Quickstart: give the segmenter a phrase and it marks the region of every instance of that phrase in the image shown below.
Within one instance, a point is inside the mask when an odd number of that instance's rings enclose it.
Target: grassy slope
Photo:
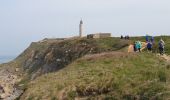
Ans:
[[[30,75],[34,74],[37,70],[41,69],[45,64],[49,66],[47,67],[50,67],[52,64],[62,68],[64,67],[71,62],[73,62],[70,60],[74,60],[86,54],[100,53],[101,52],[112,51],[119,50],[123,48],[128,46],[128,42],[125,40],[121,40],[117,38],[107,38],[103,39],[77,39],[71,40],[73,39],[61,41],[56,41],[50,42],[50,40],[45,42],[32,43],[29,48],[26,49],[20,56],[16,58],[15,63],[17,63],[19,67],[20,66],[26,70],[23,71],[27,70],[28,74]],[[45,57],[48,53],[48,52],[52,50],[54,47],[54,51],[52,54],[53,57],[50,63],[49,64],[45,61]],[[60,59],[66,59],[65,65],[63,63],[62,66],[57,65],[57,63],[55,59]],[[37,56],[36,60],[33,56],[33,60],[32,58],[33,52],[37,52],[35,56]],[[70,50],[69,54],[66,54],[66,51],[68,51]],[[56,71],[58,70],[53,70]],[[120,44],[122,45],[119,45]]]
[[[28,60],[31,55],[32,51],[36,51],[41,55],[47,54],[45,53],[50,49],[54,48],[58,46],[60,48],[67,49],[76,47],[76,45],[84,45],[85,42],[86,44],[98,49],[100,49],[100,50],[96,50],[96,52],[100,52],[101,51],[101,52],[106,51],[119,50],[126,46],[128,46],[129,41],[123,40],[119,41],[121,40],[117,38],[106,38],[104,39],[76,39],[72,40],[56,41],[58,40],[51,42],[50,40],[43,42],[35,42],[30,45],[23,53],[16,58],[15,62],[19,64],[21,66],[23,66],[26,60]],[[119,45],[120,44],[122,45]]]
[[[125,40],[121,40],[118,38],[113,38],[95,39],[88,39],[82,38],[84,39],[72,39],[61,41],[53,41],[51,42],[50,40],[43,42],[33,43],[19,56],[16,59],[12,64],[17,66],[22,69],[26,69],[29,71],[22,71],[22,72],[24,75],[24,77],[22,81],[17,84],[26,84],[30,81],[31,77],[38,69],[42,69],[44,64],[47,64],[44,62],[45,54],[53,48],[55,48],[55,51],[53,55],[55,57],[57,57],[53,59],[58,59],[57,58],[58,55],[62,55],[63,58],[68,58],[68,56],[65,52],[66,51],[70,50],[73,52],[69,53],[69,56],[73,59],[74,57],[74,60],[86,54],[91,54],[104,52],[111,51],[126,51],[126,47],[128,46],[129,41]],[[34,61],[38,61],[36,60],[30,60],[33,62],[29,62],[30,56],[32,55],[32,51],[36,51],[38,56],[41,56],[37,59],[40,59],[42,64],[37,65]],[[33,66],[31,67],[26,67],[25,68],[27,60],[29,63],[29,65]],[[50,64],[56,64],[56,60],[55,61],[51,61]],[[61,68],[64,68],[66,66],[62,64],[64,67]],[[53,71],[57,71],[59,70],[55,70]],[[72,61],[68,62],[71,63]],[[19,73],[21,73],[20,71]]]
[[[118,52],[113,52],[109,53],[99,54],[87,56],[77,60],[62,70],[58,72],[45,75],[42,76],[37,79],[29,84],[28,88],[24,94],[21,99],[28,100],[43,100],[41,99],[50,100],[57,100],[57,98],[66,98],[70,100],[78,97],[88,99],[99,99],[112,100],[116,99],[120,100],[124,99],[129,100],[136,98],[145,100],[154,99],[163,99],[167,98],[168,93],[169,89],[168,84],[170,81],[170,72],[169,65],[165,65],[164,60],[158,59],[155,55],[142,53],[143,54],[130,54]]]

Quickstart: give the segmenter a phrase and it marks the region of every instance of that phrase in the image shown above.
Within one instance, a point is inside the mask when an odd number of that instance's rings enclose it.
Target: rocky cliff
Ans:
[[[12,100],[17,97],[24,91],[21,90],[25,88],[23,88],[25,84],[29,83],[30,80],[34,80],[37,77],[42,75],[46,73],[55,72],[65,67],[77,59],[87,54],[91,54],[104,52],[108,51],[123,50],[127,45],[128,47],[128,42],[124,40],[121,40],[117,38],[94,39],[85,39],[81,38],[83,39],[45,39],[41,41],[37,42],[33,42],[28,48],[13,61],[6,64],[1,65],[0,70],[1,79],[0,84],[0,97],[4,99],[11,100]],[[21,86],[22,88],[22,89],[18,89],[18,84],[20,88]]]
[[[31,44],[29,48],[28,48],[18,57],[17,57],[15,61],[22,70],[28,74],[31,75],[30,78],[33,79],[37,76],[38,76],[45,73],[54,72],[61,69],[62,68],[69,64],[73,61],[87,54],[102,53],[100,52],[110,51],[119,50],[127,46],[128,46],[128,42],[124,40],[120,40],[115,38],[109,38],[105,39],[74,39],[60,40],[58,39],[54,40],[47,39],[39,42],[35,42]]]

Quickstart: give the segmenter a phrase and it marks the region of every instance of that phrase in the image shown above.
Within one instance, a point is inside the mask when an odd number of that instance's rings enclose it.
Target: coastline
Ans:
[[[0,64],[7,63],[15,59],[17,57],[15,56],[0,56]]]

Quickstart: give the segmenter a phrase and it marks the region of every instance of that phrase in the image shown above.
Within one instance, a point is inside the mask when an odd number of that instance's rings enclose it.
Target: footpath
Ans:
[[[166,60],[166,61],[170,63],[170,56],[169,56],[165,54],[160,57]],[[132,44],[130,44],[128,48],[128,52],[131,53],[129,52],[134,52],[134,45]],[[141,41],[142,45],[141,51],[145,49],[147,44],[146,42],[142,42]],[[160,54],[156,54],[159,56],[160,56]]]
[[[161,57],[163,58],[168,62],[170,63],[170,56],[169,56],[165,54],[162,56]]]
[[[134,52],[134,45],[132,44],[130,44],[128,48],[128,52]],[[142,42],[141,41],[142,45],[141,51],[145,49],[147,44],[146,42]]]

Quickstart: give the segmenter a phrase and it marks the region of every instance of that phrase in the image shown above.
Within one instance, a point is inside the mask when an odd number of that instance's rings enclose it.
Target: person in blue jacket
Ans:
[[[151,41],[153,44],[154,42],[154,36],[151,36],[150,42]]]
[[[149,41],[149,37],[146,33],[146,35],[145,38],[147,43]]]
[[[147,50],[151,52],[152,50],[152,42],[150,40],[147,44]]]

